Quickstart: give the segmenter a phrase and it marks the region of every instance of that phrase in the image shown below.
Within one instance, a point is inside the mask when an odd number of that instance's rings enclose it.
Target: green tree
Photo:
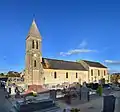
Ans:
[[[111,82],[117,84],[119,79],[120,79],[120,73],[115,73],[111,75]]]
[[[20,77],[20,73],[12,71],[9,71],[7,74],[8,77]]]
[[[4,76],[4,73],[0,73],[0,76]]]

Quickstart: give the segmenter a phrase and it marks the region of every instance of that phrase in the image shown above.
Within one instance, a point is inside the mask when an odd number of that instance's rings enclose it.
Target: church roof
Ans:
[[[39,38],[41,38],[41,36],[37,26],[35,20],[34,21],[33,19],[32,24],[29,31],[28,36],[28,37],[31,36]]]
[[[98,62],[96,62],[85,60],[81,60],[84,61],[88,66],[93,67],[104,68],[108,68],[107,67]]]
[[[67,70],[77,70],[88,71],[81,65],[82,64],[78,62],[66,61],[54,59],[42,58],[42,62],[44,70],[45,69],[54,69]]]

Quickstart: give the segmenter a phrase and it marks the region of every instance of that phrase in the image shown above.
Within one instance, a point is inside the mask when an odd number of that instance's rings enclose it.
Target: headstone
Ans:
[[[115,112],[120,112],[120,97],[117,97],[116,99]]]
[[[65,96],[66,100],[66,102],[67,104],[71,104],[71,94],[69,90]]]
[[[51,93],[48,92],[44,93],[38,94],[39,99],[41,100],[45,99],[49,99],[50,98],[50,94]]]
[[[50,90],[50,98],[54,100],[56,100],[56,90]]]
[[[85,102],[88,101],[89,101],[89,89],[88,88],[83,86],[81,89],[81,95],[80,93],[81,101]]]
[[[103,112],[114,112],[115,108],[115,100],[116,98],[112,95],[108,96],[104,96],[103,105]]]

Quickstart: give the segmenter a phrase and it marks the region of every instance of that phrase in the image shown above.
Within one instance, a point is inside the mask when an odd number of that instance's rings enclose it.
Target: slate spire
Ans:
[[[29,36],[36,37],[41,39],[41,35],[36,24],[35,19],[33,19],[32,24],[29,31],[28,36],[29,38]]]

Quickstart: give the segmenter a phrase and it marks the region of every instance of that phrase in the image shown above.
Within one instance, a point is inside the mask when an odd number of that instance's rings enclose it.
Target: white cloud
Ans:
[[[88,43],[84,40],[79,44],[78,48],[73,49],[66,52],[60,52],[60,55],[63,56],[67,56],[75,54],[85,53],[96,52],[98,51],[90,49],[84,48],[86,47]]]
[[[87,42],[84,40],[80,43],[79,47],[82,48],[86,47],[87,46]]]
[[[72,49],[74,50],[70,50],[67,52],[60,52],[60,55],[65,56],[67,56],[75,54],[85,53],[94,52],[98,52],[96,50],[84,49]]]
[[[112,64],[120,64],[120,61],[110,60],[105,60],[105,63]]]

